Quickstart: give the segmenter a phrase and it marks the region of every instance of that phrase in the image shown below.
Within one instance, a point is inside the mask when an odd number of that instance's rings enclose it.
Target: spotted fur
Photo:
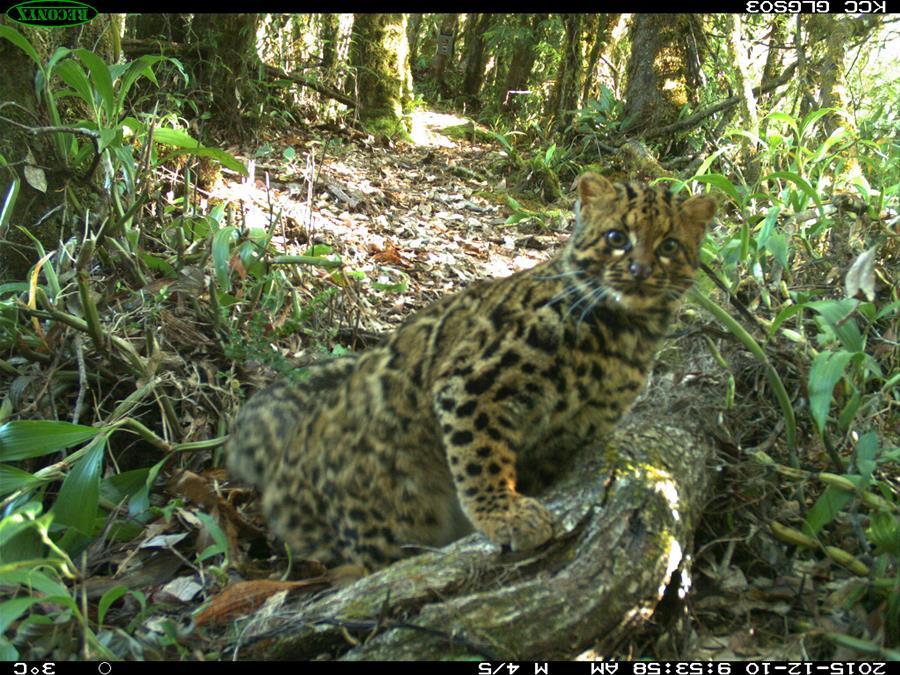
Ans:
[[[476,528],[494,542],[516,550],[537,547],[553,536],[555,519],[539,501],[522,493],[539,491],[559,474],[574,450],[607,431],[625,414],[646,381],[654,352],[680,299],[693,281],[701,241],[716,207],[706,195],[679,202],[667,189],[632,183],[614,183],[589,172],[580,179],[575,231],[561,251],[546,263],[504,278],[480,281],[408,318],[382,345],[355,356],[311,368],[309,380],[297,386],[281,381],[254,395],[238,414],[225,452],[232,474],[255,485],[262,494],[263,510],[272,530],[299,554],[329,563],[351,563],[373,570],[424,547],[442,546]]]

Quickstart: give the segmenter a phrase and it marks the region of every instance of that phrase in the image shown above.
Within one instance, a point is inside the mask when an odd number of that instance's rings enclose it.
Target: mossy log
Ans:
[[[581,452],[568,476],[541,498],[562,521],[566,532],[537,551],[516,554],[500,551],[477,533],[446,547],[407,559],[334,592],[289,601],[275,612],[261,610],[245,629],[236,650],[239,658],[292,659],[341,658],[353,660],[456,659],[525,660],[570,658],[597,644],[608,645],[651,618],[676,569],[686,572],[696,523],[707,496],[709,465],[714,452],[710,431],[715,414],[715,394],[706,378],[675,385],[672,378],[659,378],[648,395],[604,445]]]

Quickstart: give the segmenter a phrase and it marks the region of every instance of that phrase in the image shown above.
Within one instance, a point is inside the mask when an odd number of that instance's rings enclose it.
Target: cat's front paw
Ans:
[[[495,543],[502,546],[508,546],[514,551],[528,550],[538,547],[553,537],[556,529],[556,520],[543,504],[533,498],[516,495],[505,510],[492,514],[483,520],[480,529]]]

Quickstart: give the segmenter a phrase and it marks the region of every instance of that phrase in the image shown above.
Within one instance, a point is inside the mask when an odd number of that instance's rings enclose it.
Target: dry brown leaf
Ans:
[[[251,613],[261,606],[269,597],[279,592],[300,589],[316,589],[331,584],[325,576],[299,581],[258,580],[237,582],[229,585],[206,606],[194,619],[197,626],[205,624],[216,625],[227,623],[237,618]]]

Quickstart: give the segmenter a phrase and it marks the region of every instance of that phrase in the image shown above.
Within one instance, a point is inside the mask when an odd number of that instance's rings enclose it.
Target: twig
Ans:
[[[72,416],[72,423],[77,424],[81,416],[85,392],[87,387],[87,377],[83,351],[83,346],[80,334],[76,333],[74,336],[74,341],[76,357],[78,368],[79,388]]]
[[[699,267],[727,297],[729,301],[748,322],[760,328],[765,332],[765,328],[756,316],[752,314],[742,302],[735,296],[730,291],[718,275],[705,263],[701,262]]]
[[[303,264],[331,268],[338,268],[342,266],[343,262],[339,260],[331,260],[320,257],[297,255],[283,255],[274,257],[271,261],[272,264]]]
[[[91,165],[85,175],[79,179],[83,182],[89,182],[100,161],[102,154],[100,146],[100,135],[98,131],[81,127],[53,126],[32,127],[22,124],[4,116],[0,116],[0,120],[4,121],[21,129],[30,135],[35,136],[43,134],[66,133],[85,136],[91,139],[93,145],[95,150],[95,155]]]
[[[286,73],[281,69],[267,64],[263,64],[264,71],[268,77],[275,79],[285,79],[312,89],[323,95],[333,99],[347,106],[352,109],[356,109],[356,104],[353,99],[322,83],[307,76],[294,71],[290,73]]]

